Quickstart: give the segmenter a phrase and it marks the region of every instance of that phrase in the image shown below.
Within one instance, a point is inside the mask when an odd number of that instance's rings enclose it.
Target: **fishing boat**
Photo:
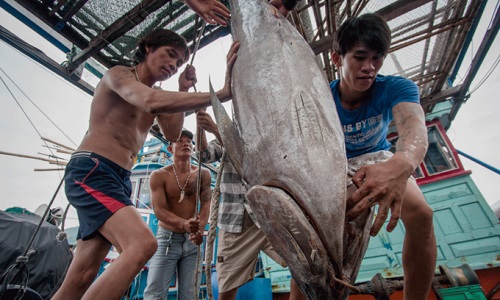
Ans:
[[[438,245],[438,259],[433,292],[428,299],[439,299],[439,290],[453,288],[453,282],[465,278],[474,292],[478,284],[485,295],[497,287],[500,280],[500,226],[498,218],[487,203],[470,176],[471,172],[464,169],[457,150],[453,146],[439,120],[429,119],[427,123],[429,142],[429,149],[423,162],[416,171],[414,175],[427,201],[434,211],[435,228]],[[376,237],[371,239],[357,279],[358,286],[364,287],[370,281],[370,288],[364,289],[373,296],[353,295],[350,299],[387,299],[402,299],[402,282],[403,278],[402,259],[402,247],[404,235],[404,227],[401,222],[395,231],[390,234],[383,229]],[[148,179],[152,171],[172,163],[169,159],[171,155],[166,149],[165,144],[153,137],[145,145],[139,154],[139,161],[132,170],[133,194],[134,203],[152,230],[156,230],[157,222],[151,209]],[[261,252],[256,273],[260,285],[269,286],[269,295],[277,299],[287,299],[291,273]],[[145,282],[143,278],[134,290],[139,298]],[[215,255],[210,262],[205,262],[204,268],[210,267],[215,272]],[[251,281],[246,289],[253,291],[262,289]],[[397,134],[391,133],[388,138],[395,146]],[[216,175],[217,165],[211,165],[214,185]],[[241,299],[263,299],[261,294],[257,296],[247,296]],[[140,276],[148,276],[146,268]],[[175,283],[170,294],[175,295]],[[203,284],[200,298],[205,293]],[[391,298],[383,298],[393,292]],[[463,272],[470,274],[463,277]],[[193,165],[197,163],[193,158]]]
[[[463,80],[457,84],[457,76],[480,22],[483,22],[488,0],[445,1],[441,0],[336,1],[330,0],[302,0],[289,19],[309,43],[330,81],[338,76],[329,54],[335,29],[346,17],[374,11],[387,20],[392,30],[392,46],[381,73],[401,75],[412,80],[419,86],[422,106],[426,114],[430,150],[414,175],[427,201],[434,211],[434,220],[438,249],[438,259],[433,287],[428,299],[466,299],[459,296],[468,295],[469,299],[500,299],[500,228],[498,217],[488,204],[472,179],[471,172],[464,167],[460,158],[472,159],[498,175],[500,170],[454,148],[447,133],[463,104],[470,96],[471,84],[494,40],[499,27],[498,12],[494,13],[477,51]],[[83,72],[100,78],[106,69],[118,64],[129,65],[133,54],[135,41],[153,28],[162,27],[176,31],[189,42],[193,51],[199,38],[199,50],[231,32],[228,28],[215,25],[202,26],[195,14],[179,1],[118,1],[117,5],[111,5],[105,0],[56,1],[0,0],[0,6],[44,37],[64,53],[68,54],[68,61],[62,66],[43,53],[25,43],[4,27],[0,25],[0,38],[91,96],[94,86],[84,80]],[[390,234],[383,230],[375,237],[371,239],[356,282],[360,290],[360,294],[352,294],[351,299],[402,299],[402,244],[405,227],[401,224]],[[153,232],[157,229],[157,220],[151,208],[148,179],[152,171],[171,163],[166,146],[159,137],[152,137],[144,146],[132,171],[133,189],[132,200]],[[256,270],[256,279],[240,288],[238,299],[288,299],[290,272],[261,253]],[[132,284],[125,298],[141,300],[148,272],[147,264]],[[215,257],[205,262],[203,267],[211,269],[214,279],[216,275]],[[102,265],[102,273],[118,254],[112,250]],[[206,299],[206,278],[202,278],[199,299]],[[175,300],[177,283],[173,282],[168,297]],[[205,166],[211,170],[214,184],[217,171],[217,164]],[[394,131],[387,136],[394,144],[398,134]]]

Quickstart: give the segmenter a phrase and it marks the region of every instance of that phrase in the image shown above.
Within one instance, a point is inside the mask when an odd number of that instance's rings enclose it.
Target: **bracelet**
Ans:
[[[285,8],[290,11],[294,9],[297,4],[300,0],[282,0],[282,2]]]

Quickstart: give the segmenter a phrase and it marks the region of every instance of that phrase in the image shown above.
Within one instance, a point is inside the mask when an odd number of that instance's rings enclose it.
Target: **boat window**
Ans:
[[[416,169],[413,174],[413,176],[415,179],[424,178],[425,176],[422,170],[421,165],[419,165]],[[391,146],[390,151],[393,153],[397,152],[396,151],[396,143],[398,139],[398,137],[396,137],[389,140],[390,143],[391,141]]]
[[[424,159],[424,164],[429,174],[430,175],[439,173],[450,170],[457,169],[458,167],[450,147],[447,144],[441,133],[436,125],[428,126],[428,138],[429,146],[426,155]]]
[[[149,177],[147,178],[140,178],[139,183],[139,192],[138,199],[136,205],[137,208],[150,208],[152,207],[151,203],[150,190],[149,181]]]
[[[430,176],[441,173],[456,169],[458,169],[458,165],[455,159],[450,146],[446,142],[446,141],[436,125],[427,126],[428,132],[428,142],[429,144],[427,152],[423,162],[415,171],[413,175],[416,179],[425,177],[422,167],[424,166],[428,175]],[[391,143],[391,152],[395,153],[396,149],[396,143],[399,137],[396,137],[389,140]]]

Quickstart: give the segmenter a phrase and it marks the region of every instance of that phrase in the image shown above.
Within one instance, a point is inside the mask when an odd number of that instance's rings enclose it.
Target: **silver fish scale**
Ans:
[[[343,134],[328,83],[316,61],[313,52],[294,27],[264,0],[232,0],[231,5],[231,26],[234,39],[240,42],[238,57],[233,68],[233,94],[234,116],[238,129],[228,120],[228,116],[214,104],[214,111],[222,138],[232,162],[242,177],[252,187],[247,196],[259,222],[276,250],[286,261],[295,280],[310,299],[331,299],[340,297],[338,281],[342,279],[342,269],[347,165]]]

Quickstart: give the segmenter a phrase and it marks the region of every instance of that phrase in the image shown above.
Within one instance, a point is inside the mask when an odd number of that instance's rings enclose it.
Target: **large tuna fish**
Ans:
[[[237,171],[250,187],[247,197],[261,226],[275,249],[287,263],[294,278],[303,292],[311,299],[336,299],[347,296],[346,287],[357,273],[366,240],[358,237],[362,234],[366,236],[365,222],[348,229],[349,234],[344,238],[347,163],[343,135],[328,83],[316,61],[312,50],[292,25],[264,0],[231,0],[230,4],[232,13],[231,24],[233,38],[240,42],[238,58],[234,64],[232,89],[233,93],[234,119],[230,119],[214,93],[211,98],[215,115],[225,147]],[[354,255],[347,257],[347,266],[343,263],[344,251]],[[354,249],[349,248],[348,241],[356,242]]]

